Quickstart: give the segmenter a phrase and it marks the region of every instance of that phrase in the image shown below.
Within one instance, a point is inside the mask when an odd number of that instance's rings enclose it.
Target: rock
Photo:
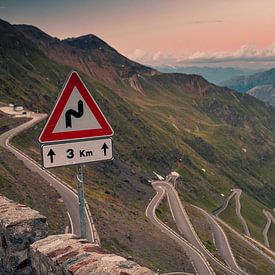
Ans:
[[[147,275],[156,274],[147,268],[141,266],[134,262],[108,252],[97,244],[93,244],[72,234],[64,234],[62,235],[56,235],[47,237],[46,239],[40,240],[31,245],[30,252],[30,256],[34,270],[40,275],[67,274],[87,275],[90,274],[108,274],[112,275],[119,274]]]
[[[38,240],[46,237],[47,233],[46,217],[28,207],[14,202],[0,195],[0,234],[1,238],[0,249],[1,267],[5,272],[5,274],[30,274],[32,269],[28,255],[29,245]]]
[[[73,275],[87,275],[91,274],[110,275],[150,275],[155,273],[146,267],[142,267],[133,261],[111,253],[102,248],[97,244],[91,244],[85,239],[80,238],[72,234],[55,235],[46,237],[47,233],[47,227],[46,218],[30,208],[7,199],[7,198],[0,196],[0,254],[1,258],[0,265],[0,274],[13,274],[28,275],[32,274],[39,275]]]

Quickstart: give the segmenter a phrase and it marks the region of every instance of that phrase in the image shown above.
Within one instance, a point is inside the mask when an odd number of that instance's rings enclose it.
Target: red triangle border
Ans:
[[[50,116],[43,129],[39,138],[39,143],[45,143],[74,140],[81,139],[90,139],[104,137],[109,137],[114,134],[113,130],[90,93],[80,78],[76,71],[72,71],[63,89],[58,98],[55,106]],[[52,133],[73,91],[74,87],[76,87],[100,125],[102,127],[99,129],[93,129],[81,130],[64,132]]]

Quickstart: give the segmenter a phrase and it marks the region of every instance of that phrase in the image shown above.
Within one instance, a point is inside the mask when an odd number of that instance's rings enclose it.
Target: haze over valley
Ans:
[[[82,234],[78,209],[76,165],[44,169],[38,138],[46,122],[46,117],[52,112],[60,91],[64,91],[67,78],[76,71],[114,131],[112,152],[114,157],[111,161],[92,162],[83,164],[87,240],[98,245],[95,252],[113,253],[126,259],[124,265],[120,257],[114,258],[120,268],[133,268],[132,260],[144,268],[144,273],[128,273],[133,274],[148,274],[178,272],[197,274],[275,274],[275,185],[275,110],[273,54],[266,37],[261,37],[264,46],[251,47],[242,52],[224,49],[222,55],[215,45],[209,42],[200,45],[205,52],[200,55],[181,55],[178,49],[174,48],[175,57],[167,54],[151,55],[152,48],[157,47],[147,34],[151,26],[144,33],[144,45],[149,51],[135,51],[140,45],[135,37],[135,45],[129,42],[134,31],[139,38],[143,22],[132,32],[128,32],[128,26],[118,27],[114,22],[113,29],[115,35],[121,27],[121,41],[109,31],[109,24],[102,24],[97,30],[111,39],[93,33],[98,17],[94,16],[94,24],[84,24],[82,29],[72,28],[71,33],[64,29],[65,19],[61,17],[59,26],[54,15],[47,26],[44,15],[52,11],[52,4],[35,4],[33,10],[45,8],[39,19],[35,17],[22,23],[23,15],[27,16],[29,11],[22,9],[22,16],[12,13],[14,7],[21,7],[22,3],[13,0],[8,11],[8,3],[4,1],[2,10],[7,12],[0,22],[0,194],[4,197],[37,210],[48,219],[48,235],[73,233],[78,236]],[[140,11],[144,10],[144,21],[149,22],[148,11],[137,4],[119,5],[121,10],[109,3],[114,8],[114,18],[121,14],[121,20],[135,26],[136,17],[128,18],[133,12],[133,5]],[[213,34],[222,37],[216,24],[224,26],[228,15],[222,11],[223,20],[204,18],[201,23],[197,20],[187,21],[194,27],[193,44],[198,36],[198,29],[209,23],[213,28]],[[63,256],[55,264],[61,269],[69,263],[80,260],[65,246],[58,250]],[[69,113],[74,122],[80,120],[88,105],[81,105],[78,98],[77,109]],[[73,6],[77,15],[82,9],[83,19],[87,16],[83,8],[93,4],[84,3],[78,7],[70,0],[64,12],[69,15]],[[153,15],[166,8],[168,14],[179,14],[161,0],[158,10],[150,10]],[[183,42],[165,29],[161,29],[178,45]],[[105,9],[105,3],[94,3],[100,15]],[[9,274],[5,265],[0,265],[0,273]],[[180,30],[187,33],[190,28],[186,22]],[[250,6],[253,11],[258,10],[253,0]],[[7,254],[0,252],[1,258],[5,263]],[[210,60],[215,59],[218,64],[209,66]],[[173,48],[167,40],[167,51]],[[0,211],[0,221],[4,220],[4,214]],[[197,15],[206,14],[198,8]],[[56,155],[49,155],[52,163]],[[100,148],[106,154],[107,146]],[[113,270],[107,274],[120,274]],[[1,251],[6,251],[2,242]],[[26,266],[33,264],[28,259]],[[189,4],[192,11],[195,4]],[[162,39],[155,33],[154,38]],[[186,41],[186,51],[190,50]],[[163,22],[157,20],[160,27]],[[265,28],[269,22],[263,22]],[[212,54],[207,54],[212,48]]]

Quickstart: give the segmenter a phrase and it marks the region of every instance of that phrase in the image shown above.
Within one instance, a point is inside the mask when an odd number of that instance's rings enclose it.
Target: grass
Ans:
[[[193,271],[192,267],[184,257],[184,252],[174,241],[169,239],[147,221],[144,220],[144,210],[145,212],[144,195],[152,188],[139,182],[135,182],[136,186],[129,182],[127,172],[124,176],[126,181],[121,183],[121,178],[114,175],[110,178],[110,171],[115,170],[116,172],[115,164],[109,163],[103,164],[91,164],[85,165],[84,172],[85,196],[89,203],[96,226],[99,232],[103,247],[108,249],[113,252],[128,258],[132,258],[141,264],[163,272],[167,272],[171,270],[178,270]],[[75,167],[65,167],[61,168],[51,170],[69,184],[75,187]],[[14,139],[14,144],[19,145],[22,150],[27,150],[22,144],[28,144],[33,148],[32,152],[36,154],[35,159],[39,158],[39,151],[38,146],[34,146],[36,142],[30,142],[28,133],[23,134],[25,141],[20,140],[21,135]],[[33,134],[39,132],[39,127],[29,132]],[[150,232],[148,236],[144,240],[144,232]],[[152,247],[155,247],[154,254],[151,253]],[[140,194],[140,200],[136,194]],[[109,168],[110,165],[115,168]],[[122,172],[116,171],[120,174]]]
[[[229,201],[228,206],[224,211],[219,214],[219,217],[227,223],[229,224],[236,230],[240,233],[243,233],[243,227],[240,220],[239,219],[236,214],[236,206],[235,197],[234,197]]]
[[[270,249],[272,249],[275,253],[275,224],[271,224],[268,234],[269,243],[270,245]]]
[[[200,239],[206,248],[216,257],[221,261],[224,262],[223,258],[220,255],[213,242],[213,239],[212,232],[207,220],[204,215],[197,210],[192,206],[187,203],[184,203],[184,206],[192,224],[194,228]],[[180,233],[177,228],[170,211],[167,198],[165,197],[161,202],[159,206],[156,210],[156,214],[159,219],[179,234],[181,234]]]
[[[204,245],[211,253],[212,254],[222,262],[225,262],[219,253],[219,252],[215,246],[213,239],[212,231],[206,217],[194,207],[188,204],[184,204],[185,207],[191,222],[197,234]]]
[[[166,195],[161,202],[159,206],[156,210],[156,214],[159,219],[171,228],[171,229],[180,234],[178,231],[177,227],[173,219],[173,217],[170,210],[167,197]]]
[[[220,260],[223,261],[218,252],[212,240],[212,233],[207,221],[203,215],[198,211],[187,203],[184,203],[184,206],[193,225],[196,232],[206,248],[216,257]],[[156,210],[156,214],[158,218],[176,232],[181,235],[177,228],[172,216],[168,203],[167,197],[164,197],[159,206]],[[211,262],[211,266],[215,269],[216,274],[221,275],[225,274],[219,267],[212,263]],[[185,262],[189,262],[186,255],[185,257],[183,253],[183,257],[186,258]]]
[[[266,219],[262,212],[263,209],[268,209],[264,205],[257,201],[252,198],[243,192],[240,198],[241,208],[241,213],[247,223],[252,238],[264,243],[262,232],[266,222]],[[218,216],[232,226],[236,230],[240,233],[243,233],[243,227],[239,219],[237,218],[235,210],[235,196],[230,201],[226,210],[225,210]]]
[[[148,188],[141,185],[141,179],[150,177],[150,170],[162,171],[162,175],[175,168],[183,177],[179,185],[179,190],[185,201],[199,205],[210,212],[222,203],[221,193],[227,193],[236,183],[238,178],[243,177],[248,180],[246,174],[238,169],[239,175],[235,171],[237,166],[230,164],[229,169],[226,164],[234,161],[239,152],[230,148],[226,154],[216,147],[214,140],[218,140],[229,127],[218,127],[221,131],[217,137],[216,132],[216,126],[202,126],[199,132],[195,134],[194,120],[187,126],[193,129],[191,133],[182,130],[181,125],[188,125],[187,119],[181,114],[171,114],[178,119],[174,122],[179,126],[180,132],[173,129],[164,121],[168,114],[175,111],[168,108],[164,110],[164,115],[158,115],[158,107],[151,111],[144,105],[133,106],[131,97],[121,100],[121,98],[104,87],[100,86],[104,93],[104,99],[97,95],[102,105],[107,107],[106,112],[116,134],[114,141],[115,159],[113,163],[87,165],[85,170],[86,194],[94,211],[102,214],[103,210],[98,207],[109,205],[117,210],[122,209],[127,212],[136,212],[143,213],[147,198],[151,191],[146,195]],[[14,144],[39,161],[40,159],[39,146],[37,142],[37,138],[43,123],[29,130],[14,139]],[[59,168],[51,170],[68,183],[75,187],[74,168]],[[235,217],[235,210],[229,206],[229,212],[225,213],[227,222],[237,229],[242,230],[239,222]],[[214,250],[209,238],[204,241],[210,249]],[[112,95],[112,111],[106,101]],[[104,228],[104,223],[98,219],[98,228]],[[230,129],[234,134],[233,138],[239,138],[235,129]],[[203,115],[197,113],[196,118],[202,119]],[[258,184],[258,179],[252,179],[253,184]],[[140,251],[141,246],[136,248],[133,253]],[[232,140],[226,142],[234,147]],[[169,101],[161,104],[171,104],[171,98]],[[196,138],[198,134],[203,140]],[[155,102],[149,99],[151,105]],[[192,141],[185,144],[187,139]],[[206,172],[202,172],[202,168],[206,169]],[[110,235],[113,230],[108,229]],[[150,264],[148,258],[145,263]],[[245,181],[242,186],[247,186]],[[107,189],[109,194],[104,193]],[[209,135],[213,129],[213,134]],[[115,247],[115,243],[110,247]]]
[[[60,197],[57,193],[46,181],[36,174],[34,174],[22,164],[22,162],[16,159],[14,155],[0,148],[0,193],[13,201],[19,202],[39,211],[39,212],[47,217],[49,234],[58,234],[63,233],[68,222],[66,211],[63,203],[59,202]]]
[[[236,235],[223,226],[221,225],[227,236],[235,257],[238,264],[243,270],[248,272],[250,274],[255,275],[270,274],[274,274],[275,271],[275,267],[258,253],[242,240],[237,237],[236,236]]]
[[[264,209],[266,209],[266,207],[258,202],[256,202],[250,198],[250,197],[245,194],[242,194],[240,199],[241,203],[241,209],[242,215],[247,222],[251,236],[252,237],[259,241],[263,243],[263,238],[262,231],[265,225],[266,221],[266,219],[262,211]]]
[[[1,134],[23,123],[29,120],[27,119],[29,118],[17,118],[15,119],[11,116],[5,114],[0,111],[0,134]]]
[[[182,267],[180,260],[180,252],[163,236],[159,238],[159,232],[148,225],[144,215],[144,210],[153,191],[146,180],[151,178],[153,170],[165,175],[173,169],[179,171],[182,176],[182,180],[179,185],[179,191],[184,200],[202,207],[210,212],[222,204],[221,193],[228,193],[231,187],[239,187],[251,198],[249,205],[259,202],[267,208],[274,207],[275,190],[273,185],[275,168],[274,155],[274,111],[253,98],[224,90],[208,83],[200,77],[176,74],[141,76],[138,81],[145,93],[138,93],[128,85],[128,79],[117,79],[117,75],[113,76],[116,84],[104,80],[104,74],[98,79],[81,72],[86,84],[115,131],[114,142],[114,161],[109,163],[97,163],[85,166],[85,181],[86,195],[97,220],[96,224],[103,239],[110,239],[112,250],[122,253],[130,251],[140,262],[167,270]],[[70,68],[52,61],[13,27],[4,25],[1,29],[1,39],[3,46],[4,65],[0,68],[0,100],[7,103],[16,99],[18,104],[22,104],[34,110],[38,109],[49,112]],[[42,126],[41,124],[16,137],[13,143],[40,162],[40,151],[37,138]],[[75,186],[75,168],[60,168],[51,170],[71,185]],[[255,236],[259,236],[261,221],[255,221],[244,205],[244,212]],[[229,209],[224,215],[227,221],[236,228],[240,227],[233,211]],[[151,246],[161,242],[161,248],[156,247],[155,254],[150,256]],[[24,55],[16,46],[15,39],[26,51]],[[131,242],[124,233],[130,229],[133,236]],[[145,239],[143,232],[151,231],[151,240]],[[134,73],[135,68],[129,68],[130,73]],[[247,148],[247,154],[243,153],[242,148]],[[78,62],[75,67],[80,67]]]

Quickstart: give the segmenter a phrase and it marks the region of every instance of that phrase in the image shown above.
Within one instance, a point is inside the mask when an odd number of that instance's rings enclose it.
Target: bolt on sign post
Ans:
[[[111,160],[113,159],[112,138],[114,132],[97,104],[82,81],[77,73],[73,70],[70,74],[44,127],[39,138],[41,149],[43,163],[43,167],[47,169],[50,168],[71,165],[77,165],[77,179],[79,206],[80,230],[81,237],[87,238],[87,229],[85,216],[85,205],[83,179],[83,163]]]

